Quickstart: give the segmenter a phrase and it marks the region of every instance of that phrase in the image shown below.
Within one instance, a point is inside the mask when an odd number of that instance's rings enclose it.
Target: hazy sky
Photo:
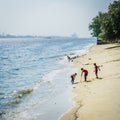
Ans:
[[[0,0],[0,33],[4,33],[3,32],[11,34],[24,35],[52,35],[69,36],[74,33],[75,33],[80,37],[88,37],[90,36],[90,32],[88,28],[88,26],[94,16],[98,15],[99,10],[100,11],[104,12],[108,10],[108,5],[114,1],[115,0]]]

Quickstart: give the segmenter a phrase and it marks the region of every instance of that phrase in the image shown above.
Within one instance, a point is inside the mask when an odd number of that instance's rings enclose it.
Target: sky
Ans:
[[[114,0],[0,0],[0,33],[3,33],[17,35],[34,35],[49,36],[53,35],[58,36],[70,36],[73,34],[77,34],[77,36],[82,37],[89,37],[91,36],[88,27],[92,20],[97,14],[98,16],[98,12],[106,12],[110,3],[113,3]]]

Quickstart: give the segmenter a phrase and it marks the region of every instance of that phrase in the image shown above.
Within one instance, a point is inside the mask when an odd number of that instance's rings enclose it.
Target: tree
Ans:
[[[92,36],[97,37],[98,37],[98,36],[101,32],[101,28],[100,30],[101,24],[99,16],[96,16],[96,17],[92,19],[92,22],[89,26],[89,30],[92,30],[92,34],[91,32]]]
[[[120,38],[120,0],[116,1],[114,1],[112,5],[111,3],[109,6],[109,10],[108,13],[111,19],[110,18],[112,26],[113,27],[113,31],[115,35],[116,38]]]
[[[108,12],[104,13],[99,12],[98,17],[97,15],[94,19],[93,17],[91,24],[89,24],[89,30],[93,31],[92,32],[92,34],[91,32],[92,36],[97,37],[99,37],[105,40],[113,41],[113,40],[115,41],[116,39],[120,39],[120,0],[116,1],[113,2],[113,3],[109,5],[108,10]]]

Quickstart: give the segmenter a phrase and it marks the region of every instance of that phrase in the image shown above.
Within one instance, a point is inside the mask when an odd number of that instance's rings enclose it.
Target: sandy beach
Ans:
[[[60,119],[61,120],[120,120],[120,52],[120,45],[118,44],[107,44],[103,45],[93,45],[88,53],[74,60],[74,67],[80,69],[76,72],[78,73],[76,80],[78,83],[73,85],[73,89],[72,92],[76,95],[73,99],[73,107],[63,115]],[[91,81],[89,82],[84,82],[84,80],[83,75],[81,79],[81,69],[82,67],[88,70],[89,72],[88,77],[88,81]],[[98,74],[99,79],[96,79],[94,71],[94,67],[93,63],[96,63],[99,67],[100,65],[100,70]]]

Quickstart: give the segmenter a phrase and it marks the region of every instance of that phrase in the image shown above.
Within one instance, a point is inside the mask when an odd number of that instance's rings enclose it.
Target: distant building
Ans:
[[[71,36],[74,38],[78,38],[77,34],[75,33],[74,32]]]

